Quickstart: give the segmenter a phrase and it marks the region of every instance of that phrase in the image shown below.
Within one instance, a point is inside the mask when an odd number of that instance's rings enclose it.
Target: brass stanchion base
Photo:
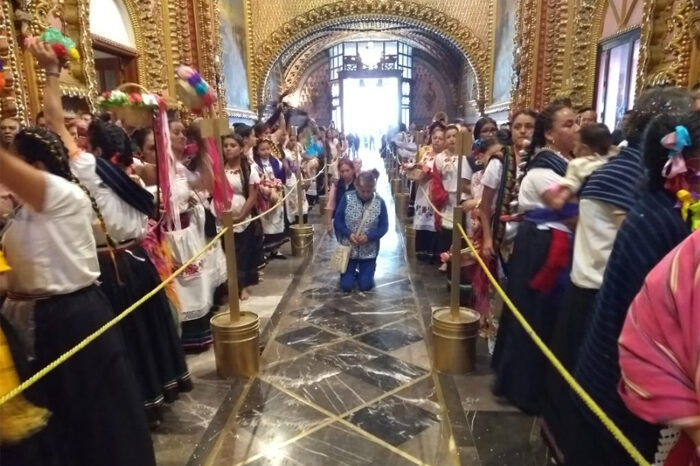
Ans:
[[[403,192],[401,184],[401,180],[398,178],[393,178],[395,179],[391,179],[391,192],[393,196],[395,196],[399,193]]]
[[[394,196],[395,204],[395,210],[397,218],[402,221],[405,221],[407,217],[407,213],[409,196],[410,195],[400,192]]]
[[[407,257],[412,258],[416,257],[416,230],[412,224],[405,225],[405,237]]]
[[[432,316],[432,323],[431,327],[434,345],[433,351],[434,367],[438,371],[450,374],[464,374],[474,371],[476,367],[476,343],[478,335],[480,318],[479,314],[469,308],[459,308],[458,318],[454,319],[449,307],[434,309]]]
[[[318,196],[320,212],[321,216],[325,215],[326,208],[328,199],[327,195],[320,195]]]
[[[249,377],[256,375],[259,370],[259,328],[260,322],[258,316],[251,312],[242,311],[240,319],[236,322],[232,322],[228,312],[223,312],[216,315],[210,320],[214,341],[214,349],[217,373],[220,378]]]
[[[314,239],[313,236],[314,232],[313,225],[290,225],[291,237],[291,241],[292,255],[296,257],[307,257],[313,255],[313,243]]]

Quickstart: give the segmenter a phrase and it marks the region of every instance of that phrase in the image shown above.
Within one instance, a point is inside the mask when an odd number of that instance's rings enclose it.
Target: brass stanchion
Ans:
[[[210,320],[214,341],[214,349],[217,373],[221,378],[240,377],[249,377],[257,374],[259,367],[259,317],[254,313],[240,310],[238,282],[235,249],[235,238],[233,224],[233,213],[229,211],[223,213],[223,226],[229,230],[223,235],[226,252],[229,313],[223,312],[216,315]],[[219,174],[223,183],[228,182],[225,174],[221,136],[229,132],[227,118],[209,118],[202,121],[201,128],[203,137],[215,139],[221,159],[221,169]]]
[[[301,168],[301,158],[297,147],[295,147],[295,152],[297,164],[297,175],[298,179],[297,188],[297,201],[298,205],[297,209],[298,225],[291,225],[291,244],[293,257],[306,257],[313,254],[313,225],[306,225],[304,221],[303,206],[304,194],[302,184],[303,176]],[[291,132],[293,136],[297,136],[297,128],[293,125]]]
[[[412,258],[416,257],[416,231],[415,227],[411,224],[407,224],[405,227],[405,237],[407,257]]]
[[[460,204],[462,189],[462,182],[461,177],[465,139],[458,134],[457,145],[457,182],[456,203],[453,209],[451,273],[451,299],[449,308],[438,308],[433,311],[431,328],[434,342],[433,355],[435,368],[439,371],[454,374],[462,374],[475,370],[476,362],[476,340],[478,336],[480,316],[473,310],[460,306],[460,286],[454,286],[461,282],[460,278],[461,238],[457,225],[462,223],[462,211]]]

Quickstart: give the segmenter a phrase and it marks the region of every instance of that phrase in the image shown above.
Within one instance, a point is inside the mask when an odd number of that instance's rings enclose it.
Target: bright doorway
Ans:
[[[379,144],[382,135],[387,133],[390,128],[397,128],[399,121],[400,100],[399,91],[399,78],[395,77],[383,78],[346,78],[342,80],[342,101],[341,106],[343,114],[342,118],[343,130],[346,134],[350,133],[359,135],[364,144],[371,139],[375,142],[374,147],[379,150]]]

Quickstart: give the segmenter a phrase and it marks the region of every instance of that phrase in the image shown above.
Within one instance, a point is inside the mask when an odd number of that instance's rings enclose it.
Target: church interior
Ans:
[[[0,15],[0,201],[13,200],[0,222],[7,265],[0,254],[1,334],[0,343],[0,464],[192,466],[472,465],[491,466],[698,464],[700,399],[696,376],[698,347],[691,314],[700,312],[696,228],[700,227],[700,117],[695,113],[700,85],[700,0],[2,0]],[[21,253],[20,222],[54,220],[21,204],[23,171],[8,160],[17,152],[32,167],[51,171],[50,163],[32,163],[21,142],[59,135],[74,175],[64,177],[88,193],[98,218],[85,228],[96,247],[92,285],[113,307],[103,321],[82,327],[46,320],[54,299],[21,286],[20,273],[43,241],[38,223],[24,233],[31,252]],[[648,194],[627,191],[627,205],[593,193],[596,173],[624,156],[635,157],[640,185],[660,149],[667,190],[680,160],[687,179],[658,207],[643,211]],[[114,338],[131,384],[145,402],[144,433],[139,444],[135,420],[112,419],[108,389],[83,408],[74,405],[108,380],[116,387],[125,380],[102,368],[116,364],[95,348],[103,338]],[[128,220],[110,220],[104,192],[112,190],[130,206],[136,205],[100,173],[102,158],[152,192],[140,236],[115,234]],[[581,183],[572,188],[573,226],[551,209],[552,182],[567,178],[581,146],[590,149]],[[39,428],[16,438],[2,431],[24,407],[26,401],[52,412]],[[654,278],[673,280],[654,300],[671,321],[642,330],[645,289],[650,296]],[[585,245],[579,244],[605,213],[605,201],[621,220]],[[60,251],[76,241],[62,239],[47,259],[53,277],[71,276]],[[30,301],[34,350],[22,370],[23,313]],[[159,318],[139,272],[145,262],[165,304]],[[683,234],[674,240],[650,217],[668,207]],[[665,246],[645,262],[646,243],[630,241],[633,221],[649,230],[648,242]],[[103,181],[88,182],[75,167],[87,152]],[[626,272],[635,287],[618,314],[604,314],[623,292]],[[130,146],[108,153],[105,145],[117,125]],[[122,96],[126,105],[148,113],[140,126],[118,110]],[[596,273],[576,264],[580,253],[595,264],[600,250],[606,251]],[[665,263],[677,245],[695,265]],[[445,174],[442,149],[457,155],[451,176]],[[191,224],[202,228],[195,246],[184,245]],[[42,48],[51,31],[67,47]],[[179,208],[175,200],[181,180],[191,183]],[[533,175],[550,170],[559,176],[537,184]],[[533,285],[543,272],[557,275],[550,284]],[[154,373],[160,379],[152,395],[144,386]],[[176,378],[164,375],[172,363],[184,367]],[[117,163],[132,149],[135,168]],[[607,180],[622,189],[627,171]],[[76,130],[75,144],[65,142],[63,129]],[[493,158],[498,160],[497,180],[489,187]],[[52,332],[67,333],[49,352]],[[84,408],[94,418],[77,429]],[[200,280],[214,283],[198,296]],[[528,205],[547,219],[532,220]],[[509,227],[521,221],[508,246]],[[111,323],[128,306],[133,314]],[[425,260],[425,229],[432,248]],[[686,288],[689,302],[674,298]],[[675,225],[659,213],[658,224]],[[678,333],[658,336],[669,325]],[[529,129],[517,129],[524,115]],[[104,336],[94,335],[108,321]]]

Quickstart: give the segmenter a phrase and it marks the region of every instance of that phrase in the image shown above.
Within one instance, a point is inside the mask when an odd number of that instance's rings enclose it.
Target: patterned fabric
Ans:
[[[628,408],[647,422],[670,425],[682,428],[690,427],[697,428],[700,423],[699,387],[697,376],[700,363],[700,297],[698,266],[700,262],[700,232],[696,232],[663,259],[648,275],[644,285],[629,309],[619,340],[620,360],[622,379],[619,389],[622,398]],[[698,464],[700,459],[690,438],[683,434],[682,440],[670,454],[674,461],[666,461],[667,465],[679,465]]]
[[[562,177],[565,176],[568,164],[566,160],[559,156],[555,153],[548,149],[543,149],[538,152],[528,165],[527,170],[535,168],[543,168],[550,169]]]
[[[509,212],[510,204],[517,195],[516,185],[517,173],[517,163],[514,148],[504,147],[503,152],[503,158],[500,157],[503,164],[501,183],[499,188],[495,211],[492,220],[492,231],[494,250],[498,251],[504,235],[506,223],[500,220],[501,216]]]
[[[591,174],[579,193],[579,199],[592,199],[606,202],[623,209],[629,211],[638,197],[639,190],[644,174],[644,168],[642,162],[642,154],[637,148],[624,147],[617,156],[613,157],[604,165]]]
[[[345,197],[347,204],[345,211],[345,222],[349,230],[354,233],[364,234],[373,229],[377,228],[381,211],[382,200],[376,195],[364,205],[355,192],[348,192]],[[370,241],[365,244],[353,247],[351,254],[351,259],[372,259],[377,257],[379,249],[379,241]],[[344,238],[340,241],[345,245],[350,245],[349,238]],[[360,228],[365,207],[367,209],[364,222]]]

